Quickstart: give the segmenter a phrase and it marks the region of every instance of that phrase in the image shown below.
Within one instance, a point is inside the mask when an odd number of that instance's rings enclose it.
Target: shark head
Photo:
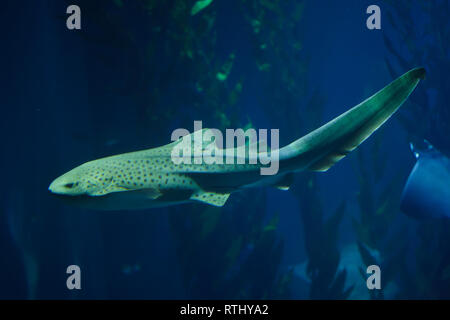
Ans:
[[[58,195],[69,196],[75,196],[88,195],[93,196],[105,194],[107,189],[111,184],[113,179],[111,172],[99,167],[95,165],[95,161],[92,161],[79,166],[62,175],[54,180],[50,185],[48,189],[51,192]]]

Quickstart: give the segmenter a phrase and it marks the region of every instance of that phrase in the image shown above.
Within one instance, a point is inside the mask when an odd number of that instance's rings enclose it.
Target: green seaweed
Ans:
[[[358,196],[359,212],[359,219],[352,218],[353,227],[356,233],[359,252],[366,267],[373,265],[379,265],[382,271],[382,288],[392,287],[396,276],[401,270],[401,262],[404,257],[406,244],[403,232],[394,227],[394,221],[399,213],[399,200],[404,178],[408,173],[404,170],[397,170],[393,177],[389,176],[385,173],[387,169],[386,163],[389,157],[379,152],[379,146],[383,138],[383,128],[374,137],[374,141],[368,144],[365,150],[370,150],[370,159],[374,169],[370,170],[368,164],[369,159],[365,154],[364,150],[357,150],[359,190]],[[383,299],[385,292],[389,292],[390,298],[394,297],[390,290],[370,290],[371,299]],[[368,277],[365,270],[361,270],[362,282]],[[385,175],[385,180],[381,179]]]
[[[450,67],[447,54],[450,48],[450,26],[437,22],[446,20],[450,12],[450,8],[447,1],[405,3],[391,0],[385,0],[387,21],[394,31],[384,37],[387,54],[385,59],[387,67],[391,74],[395,74],[406,65],[428,65],[430,75],[423,84],[424,89],[412,96],[407,111],[400,115],[401,122],[407,133],[410,141],[426,139],[445,153],[449,153],[448,133],[450,129],[450,113],[447,105],[449,89],[449,83],[446,79]],[[431,298],[435,299],[444,298],[449,299],[448,289],[450,285],[448,274],[450,262],[449,249],[449,238],[450,224],[446,221],[421,221],[414,225],[408,225],[403,234],[413,234],[417,241],[405,248],[413,255],[413,259],[399,261],[404,272],[399,274],[400,290],[398,298]],[[425,92],[436,92],[436,102],[432,105]],[[415,27],[418,15],[425,24],[420,28]]]
[[[263,298],[286,297],[288,282],[286,274],[277,276],[277,266],[280,262],[282,245],[275,236],[276,226],[276,219],[272,219],[268,224],[263,223],[263,218],[260,198],[251,202],[254,209],[249,211],[244,218],[237,211],[223,213],[221,208],[207,208],[195,205],[199,212],[194,215],[187,215],[175,209],[171,211],[170,218],[174,239],[177,244],[178,259],[180,263],[182,276],[189,298],[228,298],[232,299],[245,298]],[[205,230],[205,224],[208,232],[197,232],[197,230]],[[239,220],[239,229],[233,226]],[[256,268],[259,272],[254,272]],[[263,264],[264,268],[260,268]]]
[[[314,90],[309,99],[305,99],[310,89],[307,82],[308,64],[308,56],[302,53],[302,39],[295,31],[302,19],[307,8],[305,0],[294,4],[282,1],[271,1],[243,0],[242,9],[245,13],[248,24],[254,35],[253,44],[256,68],[260,73],[265,85],[265,99],[261,106],[271,118],[271,122],[274,127],[281,127],[290,134],[281,138],[287,139],[303,134],[319,126],[322,119],[322,112],[326,97],[318,90]],[[315,173],[305,173],[296,178],[295,183],[290,190],[297,199],[300,207],[300,214],[304,227],[302,231],[307,253],[307,274],[311,282],[309,289],[309,298],[318,299],[347,299],[351,293],[354,287],[345,288],[346,270],[338,270],[340,258],[339,245],[339,226],[345,211],[345,204],[341,205],[333,215],[323,210]],[[284,48],[291,48],[297,55],[287,55]]]
[[[203,10],[211,4],[213,0],[198,0],[194,5],[191,10],[191,13],[190,13],[192,16],[197,14],[198,13]]]

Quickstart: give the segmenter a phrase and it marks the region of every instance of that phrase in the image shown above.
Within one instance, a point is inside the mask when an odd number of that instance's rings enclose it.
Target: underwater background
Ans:
[[[407,1],[215,0],[198,12],[191,11],[197,0],[92,0],[3,1],[0,10],[3,24],[2,69],[2,174],[0,212],[0,299],[446,299],[450,298],[450,220],[413,217],[400,210],[401,193],[416,161],[409,144],[426,140],[446,156],[450,156],[450,77],[450,1]],[[53,179],[77,165],[96,158],[168,144],[174,128],[193,130],[193,120],[202,120],[205,128],[280,128],[280,146],[289,143],[369,97],[398,76],[418,65],[427,68],[427,75],[396,115],[356,150],[325,173],[299,173],[289,192],[262,187],[233,194],[223,208],[192,204],[136,211],[99,212],[67,206],[52,197],[47,189]],[[77,264],[82,270],[82,290],[66,289],[66,267]],[[375,263],[381,267],[381,290],[366,289],[366,267]],[[81,30],[66,29],[66,9],[71,3],[81,7]],[[367,6],[374,4],[381,8],[381,31],[366,28]]]

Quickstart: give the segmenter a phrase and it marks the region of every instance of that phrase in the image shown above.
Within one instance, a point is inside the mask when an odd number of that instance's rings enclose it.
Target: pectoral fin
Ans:
[[[230,194],[228,193],[220,193],[201,191],[196,193],[195,193],[189,198],[192,200],[201,201],[199,202],[207,203],[207,204],[219,207],[223,206],[226,202]]]
[[[117,186],[106,188],[104,189],[88,195],[93,196],[102,196],[108,194],[119,192],[132,192],[135,194],[139,193],[142,196],[149,199],[154,200],[161,197],[163,195],[159,190],[155,188],[135,189],[118,186]]]
[[[117,192],[130,191],[130,189],[121,186],[114,183],[112,178],[104,181],[109,184],[107,185],[102,188],[95,188],[86,194],[90,196],[103,196],[107,194]]]
[[[144,189],[140,190],[144,195],[150,199],[154,200],[162,196],[162,194],[158,189],[152,188],[146,188],[148,189]]]

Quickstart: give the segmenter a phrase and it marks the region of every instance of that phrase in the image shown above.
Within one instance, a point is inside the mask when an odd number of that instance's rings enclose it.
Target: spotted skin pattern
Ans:
[[[52,193],[63,198],[71,203],[95,209],[106,210],[139,209],[197,201],[216,206],[224,205],[230,193],[251,187],[271,185],[287,191],[292,180],[291,173],[299,171],[326,171],[364,141],[393,115],[408,97],[425,75],[424,68],[415,68],[406,73],[361,103],[322,126],[279,150],[279,170],[277,174],[269,177],[260,175],[261,163],[251,164],[247,161],[240,165],[236,160],[231,164],[206,163],[196,164],[195,160],[190,163],[175,163],[172,158],[172,152],[177,145],[186,139],[192,140],[194,133],[165,146],[152,149],[122,154],[91,161],[81,165],[64,174],[52,182],[49,189]],[[192,142],[191,147],[193,157],[203,152],[207,146],[201,146],[202,150],[198,150]],[[233,154],[237,155],[237,149],[233,149]]]
[[[167,197],[172,202],[200,201],[217,206],[223,206],[229,195],[228,190],[233,188],[214,188],[214,176],[218,174],[224,174],[231,172],[251,173],[250,176],[256,177],[260,166],[256,164],[195,164],[193,158],[190,164],[177,164],[172,161],[172,148],[182,140],[165,146],[103,158],[88,162],[79,166],[56,179],[51,185],[49,189],[54,193],[75,197],[82,196],[100,197],[113,193],[139,191],[147,198],[148,206],[158,206],[158,199],[164,201]],[[210,176],[209,183],[203,177],[201,186],[195,176],[202,173]],[[183,138],[184,139],[192,139],[192,134]],[[196,150],[192,148],[192,156]]]

